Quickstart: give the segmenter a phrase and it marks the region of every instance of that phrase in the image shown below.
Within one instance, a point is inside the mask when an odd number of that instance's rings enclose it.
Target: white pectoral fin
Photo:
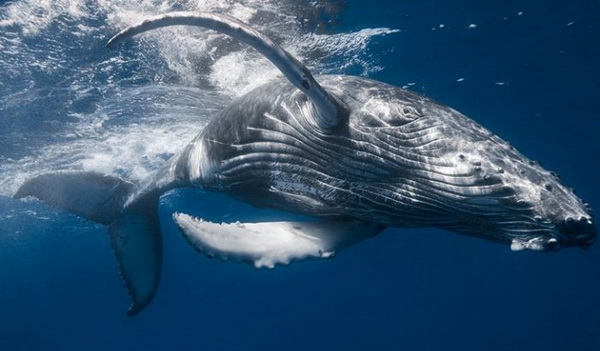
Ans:
[[[210,256],[214,256],[227,260],[241,261],[253,264],[256,268],[265,267],[272,268],[277,264],[287,264],[293,261],[315,258],[330,258],[339,250],[376,235],[382,228],[375,224],[356,221],[279,222],[249,223],[215,223],[198,219],[182,213],[174,213],[173,218],[182,231],[188,242],[198,250]]]

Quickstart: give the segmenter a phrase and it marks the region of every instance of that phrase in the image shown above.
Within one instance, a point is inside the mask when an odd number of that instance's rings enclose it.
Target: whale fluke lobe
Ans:
[[[316,109],[311,122],[320,129],[326,132],[333,129],[348,116],[348,109],[341,101],[322,87],[314,78],[309,69],[280,46],[263,34],[234,18],[223,15],[211,13],[173,12],[165,15],[154,16],[123,30],[114,36],[107,42],[106,46],[110,47],[123,39],[151,30],[163,27],[178,25],[196,26],[211,29],[230,36],[249,45],[261,53],[275,65],[293,85],[305,93]]]
[[[107,225],[113,221],[125,200],[131,191],[134,185],[122,179],[93,172],[55,172],[39,175],[26,181],[18,190],[13,197],[18,199],[30,196],[35,197],[51,205],[73,213],[96,222]]]
[[[162,239],[158,214],[158,204],[155,200],[135,207],[129,208],[108,227],[112,247],[118,262],[120,275],[125,283],[131,300],[131,304],[127,312],[130,317],[142,311],[152,300],[156,292],[160,280],[162,264]]]
[[[94,172],[75,172],[57,172],[39,175],[27,181],[19,188],[14,197],[21,198],[32,196],[53,206],[107,226],[113,250],[118,262],[120,274],[124,281],[132,301],[127,315],[135,315],[150,303],[155,293],[160,279],[162,260],[162,241],[158,216],[158,197],[147,196],[126,206],[127,201],[136,188],[134,184],[113,176],[104,175]]]

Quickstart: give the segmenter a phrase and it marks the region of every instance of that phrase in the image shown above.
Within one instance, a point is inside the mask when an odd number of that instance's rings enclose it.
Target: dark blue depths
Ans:
[[[0,337],[2,350],[112,350],[139,349],[265,350],[600,350],[600,244],[586,251],[570,249],[553,253],[510,252],[509,247],[435,230],[387,230],[379,236],[341,253],[333,260],[295,264],[270,271],[205,258],[186,244],[170,219],[172,211],[186,209],[196,215],[235,214],[237,220],[253,218],[250,208],[217,197],[206,200],[204,209],[193,204],[199,200],[195,191],[179,191],[165,195],[161,201],[165,246],[163,276],[159,292],[149,308],[134,319],[124,316],[128,298],[117,274],[110,246],[102,227],[35,202],[19,202],[0,196]],[[598,164],[600,124],[597,113],[600,48],[600,1],[545,2],[541,1],[484,2],[479,1],[401,1],[392,6],[386,1],[349,1],[334,30],[339,32],[387,26],[402,31],[378,38],[368,47],[370,58],[383,68],[370,77],[410,88],[456,108],[515,145],[520,151],[555,171],[594,208],[600,207]],[[359,67],[349,67],[344,73],[361,74]]]

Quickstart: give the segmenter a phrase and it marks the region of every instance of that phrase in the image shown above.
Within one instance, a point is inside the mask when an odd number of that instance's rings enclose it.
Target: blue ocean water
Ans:
[[[3,350],[119,350],[123,349],[286,350],[600,350],[600,248],[568,249],[553,253],[511,252],[507,246],[436,230],[388,229],[377,237],[344,251],[333,260],[304,262],[270,270],[256,270],[245,265],[211,260],[196,253],[183,239],[170,218],[172,212],[184,209],[195,214],[210,210],[227,219],[253,218],[252,209],[220,198],[204,200],[194,191],[174,191],[160,200],[165,252],[161,286],[151,306],[133,319],[124,315],[129,301],[119,276],[104,227],[32,200],[16,201],[10,197],[23,181],[33,175],[55,169],[95,170],[140,180],[197,134],[213,115],[241,93],[278,74],[267,62],[256,58],[251,51],[198,30],[175,29],[137,38],[109,51],[103,44],[117,30],[146,16],[172,10],[215,10],[235,15],[270,34],[317,72],[364,75],[419,92],[460,110],[553,171],[595,209],[600,203],[597,153],[600,149],[598,111],[600,68],[600,0],[582,0],[566,2],[528,0],[487,3],[467,0],[386,2],[382,1],[157,1],[16,0],[0,2],[0,339]]]

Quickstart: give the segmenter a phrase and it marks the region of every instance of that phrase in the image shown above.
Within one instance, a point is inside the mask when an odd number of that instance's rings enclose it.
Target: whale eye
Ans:
[[[402,115],[405,117],[412,119],[416,119],[420,117],[421,117],[421,113],[418,109],[413,106],[407,105],[403,106],[402,107]]]

